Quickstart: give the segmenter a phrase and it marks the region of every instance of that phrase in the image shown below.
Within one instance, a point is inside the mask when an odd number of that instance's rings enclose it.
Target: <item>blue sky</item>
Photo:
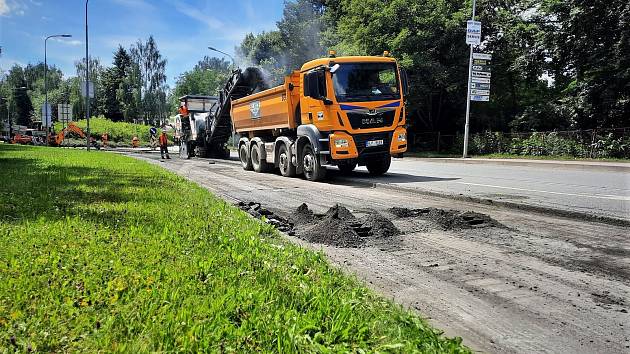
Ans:
[[[283,0],[89,0],[89,37],[90,55],[99,57],[104,65],[111,66],[112,54],[120,43],[126,48],[139,39],[146,40],[152,33],[162,54],[168,60],[167,67],[168,83],[172,86],[177,75],[192,68],[196,62],[209,53],[207,46],[212,46],[232,54],[235,46],[250,32],[258,33],[264,30],[272,30],[282,15]],[[48,40],[48,63],[61,68],[66,76],[75,76],[74,63],[85,55],[84,13],[86,3],[82,0],[0,0],[0,43],[2,50],[0,61],[0,70],[6,71],[15,63],[24,64],[44,61],[44,38],[49,35],[67,33],[74,37]]]

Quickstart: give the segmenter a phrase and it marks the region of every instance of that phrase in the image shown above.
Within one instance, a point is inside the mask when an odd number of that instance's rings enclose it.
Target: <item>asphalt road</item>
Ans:
[[[298,178],[287,178],[274,174],[260,174],[243,170],[237,161],[196,159],[188,160],[159,160],[159,153],[133,155],[159,165],[201,185],[229,202],[256,202],[280,215],[289,215],[303,202],[317,213],[323,213],[338,202],[358,216],[376,212],[389,219],[402,232],[399,236],[383,238],[359,248],[334,247],[287,236],[290,241],[324,252],[332,263],[363,280],[367,285],[384,296],[420,313],[449,336],[460,336],[472,349],[495,353],[613,353],[630,352],[630,244],[627,227],[447,198],[379,184],[369,184],[367,175],[360,171],[350,177],[342,177],[333,172],[328,183],[314,183]],[[394,162],[392,174],[381,179],[386,182],[448,189],[457,182],[485,181],[470,171],[500,173],[507,176],[491,184],[504,183],[540,179],[534,172],[520,173],[522,169],[482,166],[434,166],[409,159]],[[486,214],[500,224],[464,229],[445,229],[432,217],[398,217],[389,208],[398,207],[447,209]],[[534,190],[532,182],[518,188]],[[580,186],[586,183],[566,180]],[[528,192],[529,202],[535,193]],[[570,175],[579,171],[562,171]],[[552,180],[561,185],[561,178]]]
[[[396,185],[401,187],[454,195],[461,195],[484,199],[489,199],[542,207],[624,219],[630,220],[630,167],[626,170],[614,170],[593,166],[582,166],[578,169],[574,164],[563,167],[541,163],[529,165],[489,163],[475,164],[454,161],[444,162],[433,162],[423,159],[406,158],[394,160],[389,174],[378,178],[368,177],[366,168],[359,168],[352,177]]]

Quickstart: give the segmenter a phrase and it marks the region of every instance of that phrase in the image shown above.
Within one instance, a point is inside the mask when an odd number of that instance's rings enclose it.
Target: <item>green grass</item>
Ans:
[[[369,291],[355,279],[330,266],[322,254],[306,250],[284,241],[275,230],[211,195],[206,190],[156,166],[111,153],[0,144],[0,165],[2,172],[0,193],[0,348],[60,352],[147,352],[151,351],[266,352],[359,352],[363,350],[385,352],[469,352],[458,340],[445,338],[419,318]]]

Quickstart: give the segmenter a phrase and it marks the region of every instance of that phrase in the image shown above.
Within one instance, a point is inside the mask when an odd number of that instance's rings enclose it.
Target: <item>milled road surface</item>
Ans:
[[[361,182],[366,177],[359,172],[352,178],[332,177],[329,183],[312,183],[299,178],[287,178],[274,174],[260,174],[244,171],[236,161],[207,160],[203,159],[158,161],[158,154],[135,155],[160,165],[198,183],[230,202],[255,201],[279,214],[287,215],[304,202],[317,213],[322,213],[338,202],[357,215],[374,210],[391,219],[404,235],[382,240],[379,244],[358,248],[340,248],[308,243],[294,237],[290,239],[307,247],[322,250],[332,262],[356,275],[379,293],[417,311],[449,336],[462,336],[465,344],[479,351],[499,353],[615,353],[630,352],[630,245],[628,227],[557,217],[530,212],[444,198]],[[445,231],[424,218],[398,218],[387,211],[396,205],[411,208],[435,207],[487,214],[505,226]],[[433,172],[428,176],[420,174],[391,174],[398,183],[417,183],[423,179],[453,178]]]

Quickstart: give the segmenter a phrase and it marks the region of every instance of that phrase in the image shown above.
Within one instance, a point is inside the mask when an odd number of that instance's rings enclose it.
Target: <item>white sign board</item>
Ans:
[[[486,60],[491,60],[492,56],[493,55],[481,53],[473,53],[473,59]]]
[[[58,120],[64,123],[68,123],[68,122],[72,121],[72,110],[70,104],[58,104]]]
[[[92,81],[90,81],[88,82],[89,92],[89,98],[94,98],[94,85]],[[84,81],[81,81],[80,84],[81,93],[82,97],[86,97],[86,85]]]
[[[479,95],[471,95],[471,101],[477,101],[488,102],[489,100],[489,96]]]
[[[482,22],[469,20],[468,22],[467,20],[466,39],[466,44],[473,45],[479,45],[481,41],[481,23]]]
[[[488,72],[472,71],[472,78],[480,78],[478,77],[485,78],[490,78],[492,73]]]
[[[52,118],[51,120],[52,114],[52,108],[50,104],[44,103],[41,108],[42,112],[42,116],[41,114],[42,119],[41,121],[42,125],[46,127],[50,127],[52,124]]]
[[[470,101],[480,101],[485,102],[489,101],[490,91],[491,68],[490,63],[492,58],[490,54],[480,53],[473,53],[471,65],[471,75],[469,87],[470,87]]]
[[[488,84],[490,83],[490,79],[488,78],[484,78],[472,77],[471,80],[472,83],[477,83]]]
[[[489,96],[490,92],[489,90],[471,89],[471,95],[484,95]]]

